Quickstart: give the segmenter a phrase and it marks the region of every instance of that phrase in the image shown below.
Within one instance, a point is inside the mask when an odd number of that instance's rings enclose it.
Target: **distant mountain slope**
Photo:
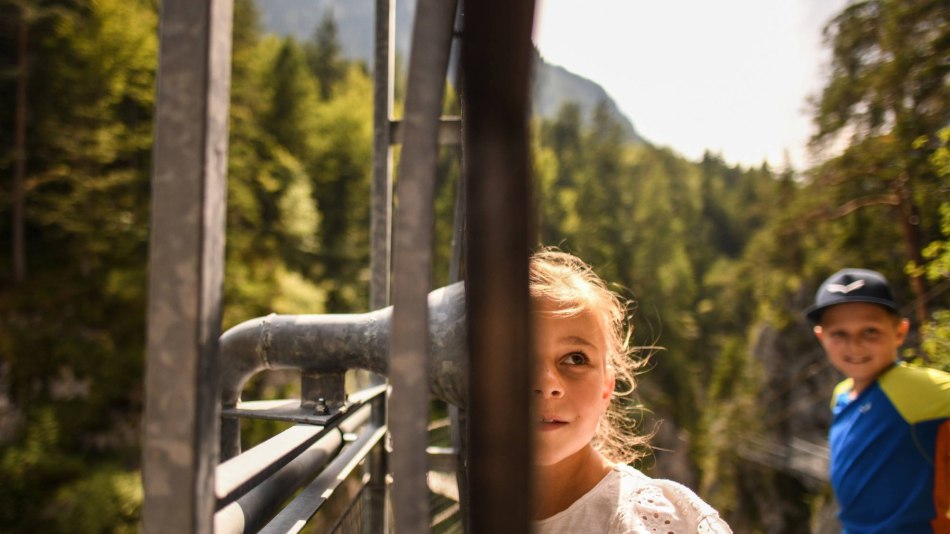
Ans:
[[[341,48],[346,58],[366,61],[368,65],[372,64],[375,0],[255,0],[265,30],[281,35],[292,35],[302,41],[312,38],[314,29],[326,15],[332,15],[337,23]],[[554,118],[564,103],[573,102],[579,105],[585,120],[589,120],[591,113],[598,103],[605,102],[612,115],[624,131],[629,142],[644,143],[644,139],[638,135],[632,123],[620,110],[604,89],[595,82],[577,75],[561,67],[547,63],[536,54],[536,69],[533,93],[533,110],[535,114],[544,118]],[[395,0],[396,32],[395,40],[397,53],[406,58],[410,46],[412,19],[417,0]]]
[[[554,118],[565,103],[574,102],[579,106],[585,120],[589,120],[594,109],[601,102],[605,102],[610,114],[620,125],[628,141],[641,144],[646,142],[636,131],[632,123],[619,109],[615,102],[600,85],[595,82],[575,74],[560,66],[547,63],[540,56],[536,56],[536,70],[533,91],[533,110],[536,115],[546,118]]]
[[[332,15],[337,23],[341,48],[347,58],[364,60],[368,65],[372,65],[375,14],[375,0],[255,0],[265,30],[280,35],[292,35],[300,41],[308,40],[313,37],[314,30],[326,15]],[[396,31],[396,45],[397,53],[404,53],[409,49],[412,18],[415,8],[416,0],[395,0]]]

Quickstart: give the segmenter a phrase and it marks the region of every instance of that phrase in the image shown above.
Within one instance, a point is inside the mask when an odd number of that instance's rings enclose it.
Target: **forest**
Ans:
[[[630,143],[604,108],[584,118],[576,105],[564,105],[555,118],[531,123],[538,245],[553,245],[581,256],[636,305],[634,340],[650,363],[639,378],[638,399],[646,408],[640,428],[655,433],[653,453],[638,468],[685,483],[720,510],[736,532],[836,532],[832,495],[826,480],[768,459],[790,443],[823,444],[830,419],[828,401],[839,376],[826,362],[802,313],[823,278],[845,266],[879,269],[891,281],[913,329],[901,357],[913,364],[950,369],[950,11],[933,0],[853,0],[828,23],[824,36],[832,57],[822,89],[808,104],[816,127],[811,146],[822,162],[809,169],[731,166],[712,152],[693,162],[664,147]],[[0,282],[0,532],[136,532],[142,508],[140,437],[143,391],[151,156],[158,40],[158,3],[154,0],[0,0]],[[235,0],[223,328],[268,313],[342,313],[367,311],[372,114],[371,66],[342,56],[333,19],[325,18],[308,41],[265,34],[252,0]],[[446,284],[454,197],[460,169],[458,150],[448,146],[440,156],[433,288]],[[261,382],[251,394],[262,397],[287,394],[285,389]],[[450,86],[445,110],[458,112],[458,93]]]

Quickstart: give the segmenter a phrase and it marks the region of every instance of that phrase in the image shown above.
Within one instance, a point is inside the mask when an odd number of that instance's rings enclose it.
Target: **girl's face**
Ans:
[[[607,345],[603,326],[598,316],[590,311],[567,317],[553,314],[556,309],[551,302],[542,301],[535,311],[535,352],[536,360],[533,370],[533,381],[535,460],[536,465],[553,465],[588,447],[596,433],[599,421],[610,403],[615,381],[612,371],[607,367]]]

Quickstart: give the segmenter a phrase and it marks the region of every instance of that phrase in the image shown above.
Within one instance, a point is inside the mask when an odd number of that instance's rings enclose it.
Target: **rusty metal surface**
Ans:
[[[394,238],[393,304],[394,308],[390,349],[389,378],[392,387],[389,416],[389,426],[392,439],[391,469],[393,476],[393,505],[396,534],[427,533],[430,525],[428,501],[426,444],[429,396],[425,371],[428,365],[428,317],[427,295],[432,283],[432,251],[434,232],[434,207],[440,121],[456,5],[456,1],[420,0],[417,5],[409,60],[405,114],[402,124],[402,153],[398,168],[396,228]]]
[[[233,0],[168,0],[162,3],[160,52],[153,162],[149,266],[149,289],[143,454],[144,487],[143,532],[211,532],[214,507],[213,477],[217,459],[218,425],[217,354],[220,323],[224,251],[228,103]]]
[[[527,280],[528,252],[535,238],[530,190],[528,129],[531,44],[534,5],[532,0],[482,0],[466,3],[463,39],[465,171],[468,186],[466,272],[471,377],[470,392],[469,472],[471,493],[471,532],[496,534],[529,532],[531,462],[529,422],[529,384],[530,324]]]

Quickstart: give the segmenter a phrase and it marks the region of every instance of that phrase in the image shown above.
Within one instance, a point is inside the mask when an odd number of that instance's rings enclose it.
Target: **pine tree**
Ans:
[[[937,180],[926,162],[932,148],[913,146],[919,137],[936,138],[937,130],[950,121],[950,94],[948,90],[945,62],[950,45],[950,13],[941,2],[930,0],[869,0],[850,4],[826,27],[825,36],[833,51],[831,77],[815,104],[816,145],[831,144],[844,136],[849,145],[843,155],[825,165],[818,176],[819,184],[835,193],[830,199],[839,205],[829,213],[833,216],[850,215],[867,206],[891,206],[889,219],[897,223],[905,259],[920,265],[923,244],[937,224],[935,197]],[[927,317],[924,279],[912,275],[917,317],[922,323]]]

